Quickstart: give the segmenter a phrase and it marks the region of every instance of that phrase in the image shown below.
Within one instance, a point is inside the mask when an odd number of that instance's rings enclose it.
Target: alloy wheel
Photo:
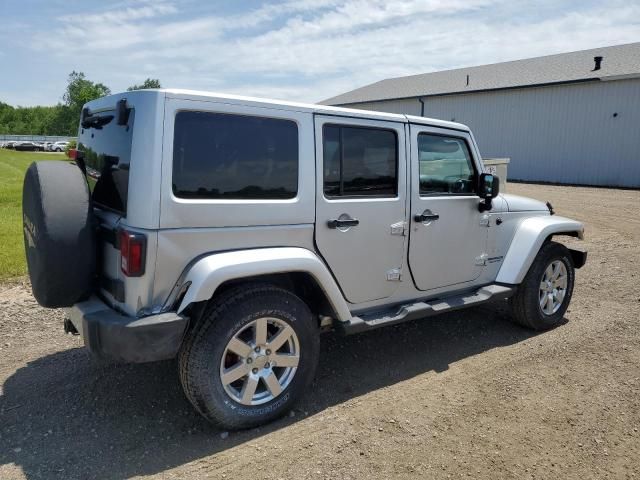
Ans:
[[[560,260],[553,260],[547,267],[544,272],[540,283],[539,292],[539,304],[542,311],[545,315],[553,315],[559,310],[564,300],[568,283],[568,275],[566,265]]]
[[[286,322],[280,319],[271,317],[263,317],[252,321],[236,333],[228,343],[222,356],[220,367],[220,378],[226,394],[235,401],[244,405],[260,405],[275,399],[289,386],[296,372],[300,358],[300,348],[298,338],[292,327]]]

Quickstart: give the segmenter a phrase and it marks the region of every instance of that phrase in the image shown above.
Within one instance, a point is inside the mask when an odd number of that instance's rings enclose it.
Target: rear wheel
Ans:
[[[205,418],[223,427],[233,429],[247,428],[268,422],[287,412],[313,379],[319,356],[319,341],[317,328],[307,305],[291,292],[271,285],[251,284],[230,290],[212,302],[205,312],[202,321],[186,341],[180,353],[180,377],[186,395],[193,405]]]
[[[566,247],[555,242],[548,242],[543,245],[523,281],[518,287],[517,293],[510,299],[513,322],[535,330],[546,330],[559,325],[562,321],[571,299],[574,285],[575,273],[572,259],[570,253]]]

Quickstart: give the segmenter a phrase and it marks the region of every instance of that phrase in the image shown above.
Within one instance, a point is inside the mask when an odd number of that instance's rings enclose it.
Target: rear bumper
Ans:
[[[188,323],[188,318],[174,313],[164,313],[141,318],[129,317],[116,312],[97,297],[93,296],[89,300],[78,303],[68,310],[69,319],[83,338],[85,346],[96,356],[123,362],[140,363],[167,359],[175,357],[181,345]]]

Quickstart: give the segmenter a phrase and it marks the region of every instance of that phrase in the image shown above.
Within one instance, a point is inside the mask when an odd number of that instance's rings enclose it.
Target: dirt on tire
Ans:
[[[241,478],[280,479],[475,478],[547,478],[551,479],[640,478],[640,234],[640,191],[516,184],[507,187],[508,192],[550,201],[559,214],[585,221],[586,241],[562,241],[589,250],[587,266],[577,271],[574,295],[563,326],[539,334],[509,323],[507,303],[489,305],[349,337],[322,335],[320,363],[316,379],[296,408],[286,417],[266,426],[239,432],[218,431],[192,409],[181,390],[175,361],[136,365],[117,365],[91,360],[77,337],[63,335],[64,312],[41,309],[22,280],[0,284],[0,479]]]

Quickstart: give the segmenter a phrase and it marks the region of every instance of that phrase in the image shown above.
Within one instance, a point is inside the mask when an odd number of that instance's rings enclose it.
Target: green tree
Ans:
[[[83,72],[72,71],[68,78],[68,84],[63,97],[64,104],[68,107],[68,112],[62,112],[61,119],[66,122],[66,134],[75,135],[77,132],[81,111],[84,104],[90,101],[111,94],[110,88],[101,83],[95,83],[87,79]]]
[[[86,103],[97,98],[110,94],[110,89],[103,84],[87,80],[84,73],[74,71],[69,75],[67,88],[63,96],[64,103],[59,103],[54,106],[16,107],[0,102],[0,134],[64,135],[75,136],[77,133],[82,106]]]
[[[158,79],[147,78],[141,85],[134,85],[127,88],[127,91],[131,91],[143,89],[157,89],[162,88],[161,85],[160,80]]]
[[[77,123],[74,127],[72,132],[70,132],[68,126],[71,122],[70,108],[65,105],[59,104],[54,106],[14,107],[4,103],[0,102],[0,134],[20,134],[43,135],[74,135],[77,128]]]

